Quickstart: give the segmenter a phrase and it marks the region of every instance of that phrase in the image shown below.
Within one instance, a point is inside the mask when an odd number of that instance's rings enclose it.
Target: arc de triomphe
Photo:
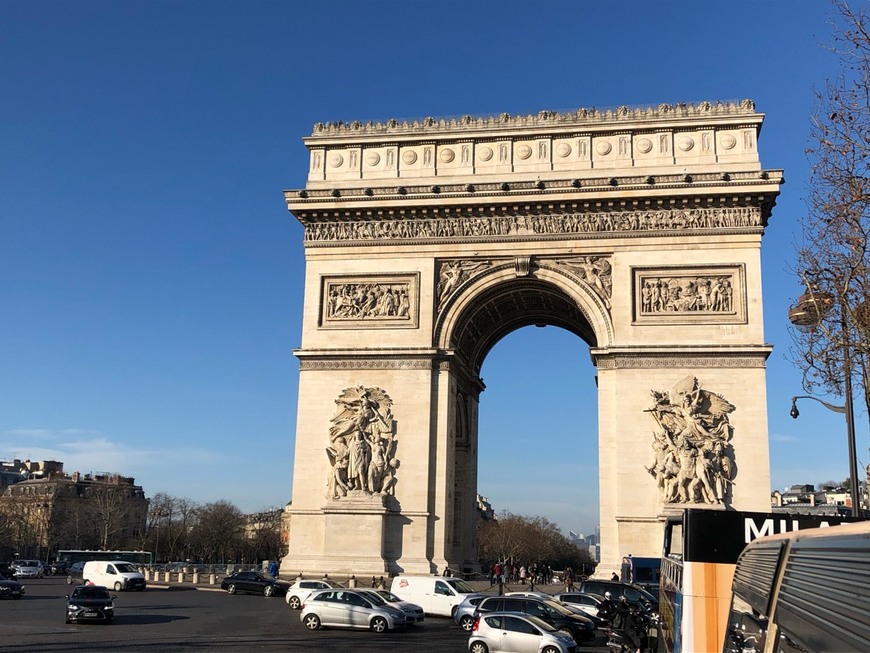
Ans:
[[[597,370],[602,570],[616,569],[622,554],[659,555],[662,515],[689,504],[718,509],[768,510],[770,490],[764,365],[770,350],[763,337],[760,242],[782,181],[781,170],[762,170],[756,143],[764,117],[747,101],[579,111],[405,122],[317,124],[304,142],[311,155],[306,189],[286,192],[287,207],[304,226],[306,270],[297,421],[289,551],[281,567],[285,574],[443,573],[443,569],[470,570],[476,563],[478,405],[484,385],[478,374],[488,352],[501,337],[521,327],[540,323],[565,328],[586,342]]]

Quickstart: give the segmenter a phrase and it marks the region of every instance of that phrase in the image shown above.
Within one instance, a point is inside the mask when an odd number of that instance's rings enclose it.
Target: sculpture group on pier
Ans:
[[[727,415],[736,408],[719,395],[701,388],[697,378],[690,376],[681,381],[670,391],[652,391],[654,405],[646,411],[652,415],[658,425],[652,445],[655,459],[645,468],[655,479],[662,500],[666,503],[681,503],[728,504],[736,472],[732,442],[733,430]]]

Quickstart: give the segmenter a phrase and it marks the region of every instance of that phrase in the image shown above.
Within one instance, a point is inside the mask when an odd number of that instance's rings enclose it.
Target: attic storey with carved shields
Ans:
[[[478,455],[478,406],[485,396],[480,370],[488,351],[507,333],[530,324],[565,328],[587,343],[596,368],[602,570],[617,569],[622,555],[659,555],[662,515],[688,504],[720,509],[765,510],[769,494],[765,362],[770,350],[763,336],[760,261],[761,240],[782,181],[781,171],[762,169],[757,143],[763,118],[751,101],[673,105],[437,120],[318,124],[304,142],[311,156],[305,189],[286,191],[287,208],[303,224],[306,270],[297,422],[290,549],[282,569],[287,573],[434,573],[474,570]],[[591,419],[577,411],[578,442]],[[547,433],[534,434],[537,452],[547,445]]]

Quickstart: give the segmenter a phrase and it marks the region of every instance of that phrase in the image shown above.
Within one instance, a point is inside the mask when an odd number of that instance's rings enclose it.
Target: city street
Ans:
[[[117,593],[115,623],[111,625],[95,624],[64,624],[65,596],[71,590],[62,576],[26,581],[26,595],[23,599],[0,601],[0,639],[4,653],[24,653],[61,651],[147,653],[237,652],[254,650],[269,653],[293,651],[353,651],[357,653],[392,651],[401,652],[439,653],[467,651],[468,635],[448,619],[432,617],[419,626],[380,635],[368,631],[337,629],[309,632],[301,624],[298,611],[290,610],[283,599],[249,595],[229,595],[221,591],[209,590],[148,588],[143,592]],[[582,647],[583,652],[604,653],[603,638],[599,636],[595,646]]]

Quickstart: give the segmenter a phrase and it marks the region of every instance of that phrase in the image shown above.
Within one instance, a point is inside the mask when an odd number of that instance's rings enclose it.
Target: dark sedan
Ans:
[[[83,577],[84,562],[77,562],[70,565],[67,570],[67,577],[66,581],[68,585],[81,584],[85,581]]]
[[[66,623],[86,621],[96,621],[112,624],[114,617],[114,598],[104,586],[82,585],[75,588],[72,594],[68,595],[66,618]]]
[[[279,580],[263,572],[243,571],[231,575],[224,578],[221,583],[221,588],[225,590],[230,594],[243,593],[250,593],[259,594],[267,597],[276,596],[282,596],[286,593],[290,583]]]
[[[26,590],[23,585],[15,580],[11,575],[0,573],[0,599],[5,598],[21,599]]]

